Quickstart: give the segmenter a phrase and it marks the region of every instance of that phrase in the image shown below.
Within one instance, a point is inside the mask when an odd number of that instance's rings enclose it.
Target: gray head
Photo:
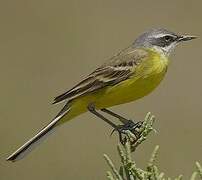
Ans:
[[[167,30],[162,28],[155,28],[157,29],[152,29],[146,32],[141,35],[134,41],[133,46],[136,47],[140,47],[151,48],[161,52],[162,53],[164,53],[164,55],[169,56],[169,55],[176,46],[177,45],[181,42],[182,42],[194,39],[197,38],[194,36],[180,35]]]

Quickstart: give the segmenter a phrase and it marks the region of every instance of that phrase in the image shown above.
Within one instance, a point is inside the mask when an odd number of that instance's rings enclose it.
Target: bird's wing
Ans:
[[[55,98],[53,104],[60,102],[64,100],[68,100],[69,101],[79,97],[87,94],[91,92],[96,91],[107,86],[111,86],[130,78],[130,76],[136,73],[136,67],[148,56],[148,52],[146,50],[140,49],[135,49],[131,47],[129,47],[120,52],[111,58],[109,61],[98,68],[93,72],[89,75],[82,81],[68,91],[56,97]]]

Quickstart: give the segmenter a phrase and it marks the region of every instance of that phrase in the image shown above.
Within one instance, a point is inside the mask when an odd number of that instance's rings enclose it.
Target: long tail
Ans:
[[[21,159],[34,149],[34,147],[35,147],[45,139],[46,139],[46,137],[52,133],[57,126],[59,121],[61,120],[61,118],[65,116],[70,110],[70,106],[67,104],[66,104],[56,117],[46,126],[34,136],[34,137],[29,140],[12,154],[5,160],[10,161],[12,161],[13,162]]]

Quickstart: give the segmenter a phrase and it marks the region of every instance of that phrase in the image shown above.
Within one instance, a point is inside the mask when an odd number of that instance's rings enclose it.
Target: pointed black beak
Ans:
[[[198,38],[195,36],[183,35],[185,36],[179,36],[178,38],[178,42],[185,41],[187,41]]]

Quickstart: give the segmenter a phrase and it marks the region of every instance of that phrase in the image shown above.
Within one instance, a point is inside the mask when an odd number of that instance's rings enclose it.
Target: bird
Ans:
[[[115,129],[121,131],[118,126],[117,126],[104,116],[101,112],[109,114],[119,119],[127,126],[129,122],[127,119],[109,110],[108,108],[114,106],[137,100],[147,95],[157,87],[165,76],[169,65],[169,57],[177,45],[183,42],[191,40],[196,38],[196,36],[184,35],[178,34],[164,28],[153,28],[144,32],[126,48],[120,51],[113,56],[87,76],[72,88],[66,92],[56,97],[55,98],[53,104],[64,102],[64,106],[50,123],[43,128],[32,138],[10,155],[6,160],[14,162],[22,158],[26,155],[37,145],[59,126],[72,119],[86,112],[90,112],[92,113],[109,124]]]

